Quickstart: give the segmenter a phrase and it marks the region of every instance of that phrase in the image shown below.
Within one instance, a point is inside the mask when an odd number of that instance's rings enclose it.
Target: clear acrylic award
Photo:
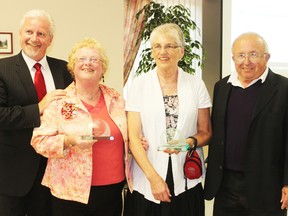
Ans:
[[[87,130],[91,132],[91,133],[86,135],[82,135],[81,138],[85,140],[114,140],[114,136],[110,136],[110,128],[106,121],[105,121],[101,119],[96,119],[92,121],[94,122],[87,123],[89,124],[85,126],[89,128]]]
[[[188,143],[186,143],[186,140],[183,134],[177,129],[171,128],[163,131],[160,137],[160,146],[158,146],[158,149],[159,151],[168,150],[187,151],[189,147]]]

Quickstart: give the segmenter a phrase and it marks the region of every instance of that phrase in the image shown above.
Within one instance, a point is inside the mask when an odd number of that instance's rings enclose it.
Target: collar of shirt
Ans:
[[[49,92],[56,89],[52,73],[48,64],[46,55],[38,62],[42,65],[41,70],[44,77],[46,86],[47,92]],[[36,70],[34,67],[36,61],[30,58],[22,51],[22,55],[29,69],[31,77],[34,83],[34,79],[36,71]]]
[[[29,57],[22,51],[22,55],[30,71],[34,71],[35,74],[35,71],[34,66],[36,62],[37,64],[37,62]],[[46,69],[50,67],[48,67],[48,63],[45,55],[39,62],[41,65],[43,69],[42,71],[43,73],[48,70]]]
[[[227,82],[227,83],[231,83],[233,86],[240,87],[244,89],[244,87],[241,83],[238,78],[238,74],[235,70],[230,76]],[[268,68],[267,66],[264,72],[259,78],[255,79],[250,83],[249,84],[246,88],[252,85],[258,81],[259,80],[261,80],[262,83],[265,82],[266,79],[268,74]]]

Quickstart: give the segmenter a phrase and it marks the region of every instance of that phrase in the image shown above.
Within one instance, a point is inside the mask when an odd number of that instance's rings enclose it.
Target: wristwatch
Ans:
[[[193,147],[191,147],[189,148],[196,149],[197,147],[198,141],[197,140],[194,136],[192,136],[188,137],[188,138],[192,139],[193,143]]]

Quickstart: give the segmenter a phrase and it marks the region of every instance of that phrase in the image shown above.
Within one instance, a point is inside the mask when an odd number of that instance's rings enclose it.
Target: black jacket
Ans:
[[[269,69],[268,75],[263,85],[253,113],[252,120],[249,127],[248,137],[245,155],[245,192],[247,196],[250,209],[268,211],[276,211],[280,210],[281,190],[284,185],[288,185],[288,79],[274,73]],[[217,194],[222,180],[225,148],[225,121],[227,104],[231,88],[231,84],[227,82],[229,76],[216,83],[214,90],[212,113],[211,117],[212,121],[213,136],[209,145],[208,158],[208,163],[204,189],[206,199],[210,200]]]
[[[29,70],[23,58],[21,53],[9,58],[0,59],[0,193],[12,196],[25,196],[31,188],[36,177],[40,165],[40,161],[44,161],[42,156],[38,155],[30,144],[33,128],[40,126],[40,119],[37,95]],[[65,88],[72,80],[71,76],[67,69],[67,62],[55,58],[47,57],[47,59],[54,81],[56,88]],[[43,168],[40,172],[44,172]]]

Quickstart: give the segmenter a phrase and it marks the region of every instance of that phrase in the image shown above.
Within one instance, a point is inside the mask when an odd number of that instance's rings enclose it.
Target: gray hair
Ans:
[[[52,18],[46,11],[37,9],[32,9],[34,10],[31,10],[25,13],[21,21],[20,22],[20,30],[23,27],[24,23],[27,18],[32,18],[41,17],[47,19],[47,21],[48,21],[50,25],[50,29],[49,30],[50,36],[53,36],[54,34],[55,27],[54,22]]]
[[[168,34],[175,38],[178,45],[184,47],[185,45],[185,40],[183,32],[179,26],[177,24],[173,23],[168,23],[155,27],[151,33],[150,38],[151,47],[153,44],[156,36],[160,34]]]
[[[234,41],[232,45],[232,53],[234,49],[234,47],[236,42],[243,37],[248,36],[254,36],[261,40],[262,42],[266,53],[269,53],[269,49],[268,45],[266,41],[262,36],[257,33],[253,32],[245,32],[247,33],[243,33],[237,37]]]

